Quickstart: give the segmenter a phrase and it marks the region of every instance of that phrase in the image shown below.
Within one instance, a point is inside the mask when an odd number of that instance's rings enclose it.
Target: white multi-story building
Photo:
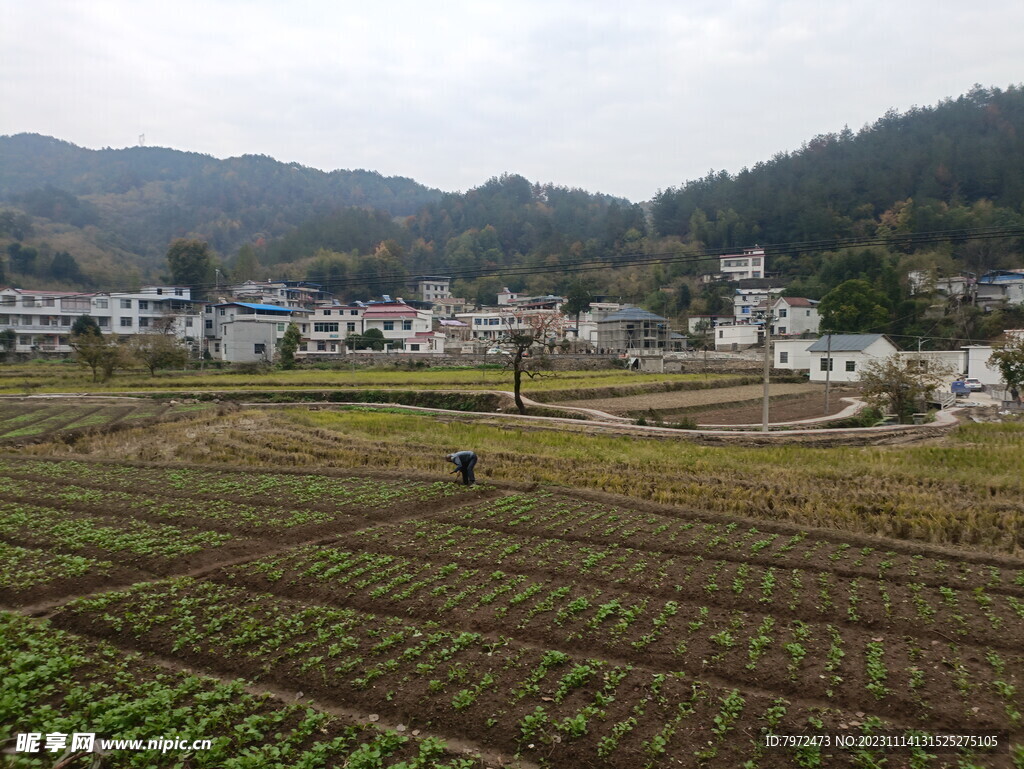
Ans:
[[[766,258],[764,248],[756,247],[744,249],[741,254],[725,255],[720,257],[719,272],[728,280],[737,280],[761,278],[765,278]]]
[[[143,333],[172,331],[182,341],[199,340],[201,336],[200,316],[193,308],[189,288],[177,286],[145,286],[134,292],[77,293],[7,288],[0,290],[0,329],[13,329],[16,334],[15,352],[70,354],[70,330],[76,318],[85,315],[93,317],[102,332],[125,337]]]
[[[238,302],[229,302],[207,306],[204,313],[206,320],[205,331],[209,338],[206,346],[213,358],[229,362],[248,362],[273,361],[276,355],[277,346],[292,321],[297,324],[302,335],[308,333],[307,311],[272,305]]]
[[[308,318],[309,327],[308,334],[304,334],[305,347],[303,354],[310,357],[337,355],[345,352],[344,341],[350,335],[363,333],[363,314],[367,305],[360,303],[348,305],[317,306]]]
[[[740,324],[762,319],[767,311],[769,304],[774,301],[776,295],[782,292],[783,288],[737,288],[733,297],[734,315],[735,323]]]
[[[820,302],[800,297],[780,297],[771,306],[771,313],[773,321],[773,334],[781,336],[799,336],[806,333],[817,334],[820,321],[817,306]]]
[[[451,299],[452,295],[450,289],[451,278],[446,276],[418,276],[408,283],[411,286],[422,301],[432,302],[441,299]]]
[[[445,334],[433,331],[433,315],[430,310],[414,308],[399,300],[379,302],[358,302],[348,305],[318,306],[308,318],[309,332],[305,335],[305,345],[302,354],[308,357],[327,356],[347,352],[344,342],[351,335],[363,335],[371,329],[380,330],[386,344],[408,353],[444,353]]]
[[[564,332],[565,319],[561,312],[555,309],[524,309],[504,307],[484,309],[475,312],[458,314],[457,319],[465,323],[469,329],[469,337],[474,340],[487,341],[496,341],[518,332],[531,332],[536,326],[537,318],[551,316],[555,316],[558,322],[553,321],[549,324],[553,328],[557,327]]]

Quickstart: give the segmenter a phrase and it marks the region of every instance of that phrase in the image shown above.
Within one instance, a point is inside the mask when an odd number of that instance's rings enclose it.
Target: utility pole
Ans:
[[[830,332],[827,336],[826,372],[825,393],[825,409],[824,413],[827,417],[829,413],[830,407],[830,376],[832,367],[831,350],[831,339],[832,335]]]
[[[764,345],[763,392],[762,415],[762,432],[769,432],[769,407],[770,385],[770,372],[772,363],[771,336],[771,322],[772,318],[770,310],[765,318]]]

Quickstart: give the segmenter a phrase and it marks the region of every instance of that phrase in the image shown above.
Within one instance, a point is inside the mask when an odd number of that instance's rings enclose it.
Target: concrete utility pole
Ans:
[[[771,323],[772,319],[770,311],[765,320],[763,383],[762,426],[762,432],[769,432],[769,408],[770,386],[770,372],[772,363],[771,336]]]
[[[831,350],[831,339],[832,335],[830,332],[827,336],[826,376],[825,385],[825,407],[824,414],[827,416],[830,410],[830,376],[832,367]]]

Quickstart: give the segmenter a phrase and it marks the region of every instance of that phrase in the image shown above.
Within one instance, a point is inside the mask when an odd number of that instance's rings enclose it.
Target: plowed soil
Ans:
[[[928,731],[1001,730],[1020,743],[1018,719],[1024,678],[1024,561],[816,531],[775,523],[762,526],[703,513],[586,494],[484,490],[464,495],[345,511],[329,521],[268,531],[251,522],[234,528],[238,540],[181,560],[144,565],[124,559],[142,583],[110,593],[111,582],[52,583],[49,598],[24,610],[49,616],[58,626],[200,672],[242,677],[278,691],[300,691],[324,707],[366,712],[505,757],[490,764],[513,766],[516,752],[531,764],[558,767],[737,767],[750,760],[760,767],[865,765],[851,753],[823,751],[817,758],[762,747],[764,731],[798,732],[818,722],[825,730],[887,728]],[[124,488],[172,470],[95,464],[95,479],[76,478],[73,488],[97,493],[91,500],[66,502],[69,520],[100,517],[104,493],[124,504]],[[202,476],[204,483],[240,484],[249,491],[237,502],[274,513],[301,506],[272,474],[224,472]],[[168,505],[190,500],[212,503],[217,492],[182,488],[165,494]],[[165,520],[130,505],[105,511],[104,520]],[[52,475],[27,462],[21,479],[52,490]],[[1011,766],[1008,753],[978,756],[981,766]],[[909,752],[880,754],[891,766],[907,766]],[[310,510],[331,511],[326,497],[304,502]],[[955,757],[942,755],[921,766],[943,766]],[[218,520],[216,529],[232,531],[231,520]]]

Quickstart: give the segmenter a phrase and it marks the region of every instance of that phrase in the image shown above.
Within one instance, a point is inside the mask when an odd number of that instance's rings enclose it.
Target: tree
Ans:
[[[4,360],[13,355],[16,349],[17,335],[14,329],[9,328],[0,331],[0,360]]]
[[[65,251],[58,251],[53,258],[50,267],[50,273],[55,279],[72,283],[82,283],[87,282],[87,278],[83,273],[75,258],[69,253]]]
[[[890,318],[886,297],[864,280],[846,280],[823,297],[818,308],[821,321],[821,331],[828,333],[857,333],[880,330],[888,324]]]
[[[245,244],[240,247],[231,271],[233,279],[239,281],[244,281],[256,278],[259,270],[259,264],[254,247],[250,244]]]
[[[576,281],[569,289],[566,297],[567,301],[563,306],[563,312],[567,315],[574,316],[576,324],[576,337],[579,338],[579,320],[582,313],[587,311],[591,308],[592,295],[588,287],[581,281]]]
[[[540,374],[532,365],[533,359],[528,356],[533,346],[551,346],[564,336],[565,318],[561,313],[553,311],[535,311],[516,309],[508,312],[502,316],[503,334],[500,341],[505,348],[505,366],[513,371],[514,398],[516,406],[520,414],[525,414],[526,410],[521,394],[522,377],[524,373],[532,378]]]
[[[193,239],[178,239],[172,242],[167,253],[167,259],[171,274],[171,281],[177,285],[188,286],[195,289],[212,282],[214,268],[212,256],[207,243]]]
[[[384,349],[385,339],[383,332],[379,329],[375,328],[370,328],[363,335],[353,334],[346,338],[345,342],[349,349],[371,349],[377,351],[381,351]]]
[[[282,338],[279,343],[280,364],[283,369],[289,370],[295,368],[295,354],[301,341],[301,334],[298,327],[295,323],[290,323]]]
[[[1012,341],[1005,344],[995,350],[990,357],[990,362],[995,364],[999,370],[1002,378],[1014,399],[1018,399],[1024,388],[1024,334],[1020,334]]]
[[[95,318],[84,313],[76,318],[70,330],[72,337],[90,333],[98,335],[101,334],[101,330]]]
[[[188,361],[188,351],[176,337],[169,333],[154,332],[136,335],[131,342],[131,354],[148,369],[151,377],[155,375],[157,369],[183,366]]]
[[[39,252],[34,248],[22,246],[20,242],[15,242],[8,245],[7,250],[9,257],[9,265],[11,270],[25,275],[30,274],[34,274],[36,267],[36,260]]]
[[[926,396],[933,390],[949,379],[955,373],[946,367],[926,364],[929,362],[893,354],[885,359],[868,361],[861,367],[860,382],[862,393],[878,407],[888,405],[902,423],[910,422],[915,411],[923,409]]]
[[[72,331],[69,343],[80,363],[91,370],[94,383],[99,380],[101,373],[103,382],[109,379],[117,368],[126,365],[128,359],[122,347],[112,338],[104,336],[91,318],[92,324],[82,321],[82,316],[76,321],[76,325],[81,321],[82,332],[77,334]]]

